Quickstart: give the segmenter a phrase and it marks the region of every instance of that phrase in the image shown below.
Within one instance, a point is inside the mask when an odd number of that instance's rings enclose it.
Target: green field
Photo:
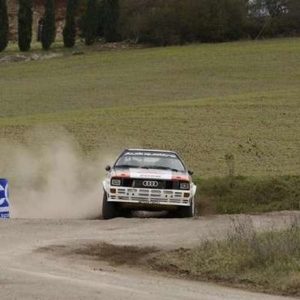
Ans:
[[[86,155],[99,151],[117,154],[123,147],[148,147],[177,150],[197,176],[209,177],[227,175],[227,167],[224,157],[227,153],[234,154],[236,174],[256,176],[298,175],[300,170],[300,38],[253,42],[195,45],[176,47],[136,49],[113,51],[91,51],[84,49],[84,55],[66,56],[49,60],[0,64],[1,71],[0,82],[0,137],[22,142],[25,133],[32,127],[41,126],[48,128],[59,125],[65,128],[77,139]],[[15,54],[11,49],[7,54]],[[2,52],[0,58],[7,53]]]

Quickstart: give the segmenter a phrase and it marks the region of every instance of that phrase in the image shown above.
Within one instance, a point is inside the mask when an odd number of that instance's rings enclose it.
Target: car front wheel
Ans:
[[[180,207],[178,210],[178,214],[177,212],[178,217],[183,218],[189,218],[194,217],[196,213],[195,212],[195,204],[194,197],[191,201],[191,205],[186,207]]]
[[[117,216],[117,212],[115,203],[108,202],[107,199],[107,194],[104,190],[102,205],[102,219],[108,220],[106,219],[111,219]]]

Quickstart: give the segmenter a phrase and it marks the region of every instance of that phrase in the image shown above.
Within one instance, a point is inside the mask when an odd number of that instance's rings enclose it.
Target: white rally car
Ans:
[[[125,149],[117,159],[114,165],[106,167],[107,175],[103,183],[104,193],[102,205],[102,215],[103,219],[108,219],[119,216],[123,212],[133,210],[162,210],[172,211],[179,217],[193,217],[195,214],[195,204],[194,199],[196,191],[196,187],[191,178],[192,172],[188,170],[179,156],[174,152],[168,151],[137,149]]]

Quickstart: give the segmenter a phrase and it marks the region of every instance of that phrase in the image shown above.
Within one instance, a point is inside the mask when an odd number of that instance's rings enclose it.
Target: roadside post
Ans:
[[[0,218],[4,219],[10,218],[9,203],[9,199],[8,184],[8,180],[6,179],[1,179],[0,177]]]

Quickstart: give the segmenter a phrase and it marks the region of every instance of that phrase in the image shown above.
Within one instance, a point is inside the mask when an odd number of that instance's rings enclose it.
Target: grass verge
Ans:
[[[300,227],[296,223],[286,230],[276,232],[272,231],[263,233],[256,233],[248,226],[238,224],[233,234],[229,235],[227,239],[223,241],[208,241],[193,249],[182,249],[162,254],[152,260],[152,266],[157,270],[168,272],[178,275],[182,275],[189,278],[219,282],[240,287],[245,287],[260,291],[285,295],[300,296]]]
[[[257,177],[225,177],[202,179],[195,179],[198,188],[196,200],[197,210],[200,215],[211,214],[217,213],[222,214],[251,213],[258,213],[274,211],[289,210],[296,210],[300,209],[300,176]]]

